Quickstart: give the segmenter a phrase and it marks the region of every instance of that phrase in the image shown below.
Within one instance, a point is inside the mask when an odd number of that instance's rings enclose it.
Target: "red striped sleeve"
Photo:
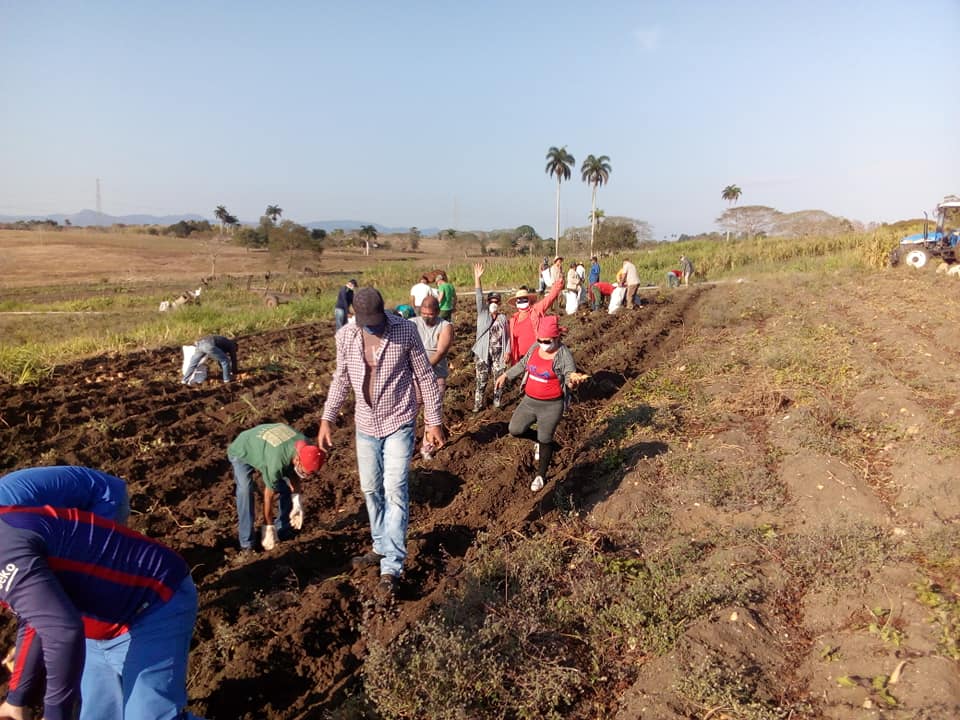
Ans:
[[[21,681],[25,663],[36,636],[34,628],[27,626],[25,629],[21,645],[17,654],[13,671],[9,680],[9,690],[12,691],[18,688]]]
[[[152,590],[165,602],[171,598],[174,590],[154,578],[141,576],[130,573],[118,571],[92,564],[62,558],[48,557],[48,564],[53,571],[60,571],[77,572],[126,586],[148,588]]]

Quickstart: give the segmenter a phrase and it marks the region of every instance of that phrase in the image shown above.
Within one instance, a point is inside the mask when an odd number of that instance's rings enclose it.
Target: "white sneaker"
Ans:
[[[276,531],[275,526],[271,525],[262,526],[261,533],[261,545],[263,549],[268,551],[273,549],[276,544]]]
[[[535,442],[534,456],[534,460],[535,462],[539,461],[540,457],[540,446],[539,442]]]
[[[531,491],[537,492],[543,488],[544,484],[544,479],[539,475],[535,477],[530,486]]]

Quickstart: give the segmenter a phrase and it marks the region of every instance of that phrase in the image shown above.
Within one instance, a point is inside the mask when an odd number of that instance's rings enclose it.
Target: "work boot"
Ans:
[[[399,580],[397,576],[389,574],[382,574],[376,588],[376,592],[377,598],[381,601],[387,602],[393,600],[396,595],[398,582]]]
[[[384,556],[373,551],[369,551],[363,555],[357,556],[351,558],[351,566],[356,569],[360,569],[377,566],[378,567]]]

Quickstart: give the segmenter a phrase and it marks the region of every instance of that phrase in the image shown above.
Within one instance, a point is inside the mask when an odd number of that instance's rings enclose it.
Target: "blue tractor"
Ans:
[[[943,262],[952,263],[960,261],[960,248],[960,197],[951,194],[936,206],[936,229],[930,233],[927,220],[924,224],[924,231],[902,238],[899,245],[891,252],[890,261],[893,266],[902,262],[907,265],[918,269],[927,266],[933,258],[940,258]]]

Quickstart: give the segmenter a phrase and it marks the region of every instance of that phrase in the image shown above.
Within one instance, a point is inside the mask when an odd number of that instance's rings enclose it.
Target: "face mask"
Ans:
[[[492,314],[497,313],[499,308],[499,304],[497,303],[490,303],[488,307],[490,313]]]
[[[521,301],[517,301],[516,305],[518,309],[518,310],[522,310],[527,309],[529,305],[529,301],[527,300],[519,300]]]
[[[381,335],[385,328],[386,324],[387,323],[383,322],[378,325],[374,326],[363,326],[364,332],[374,335]]]
[[[556,346],[556,341],[551,341],[547,343],[539,342],[540,348],[544,351],[551,351]]]

